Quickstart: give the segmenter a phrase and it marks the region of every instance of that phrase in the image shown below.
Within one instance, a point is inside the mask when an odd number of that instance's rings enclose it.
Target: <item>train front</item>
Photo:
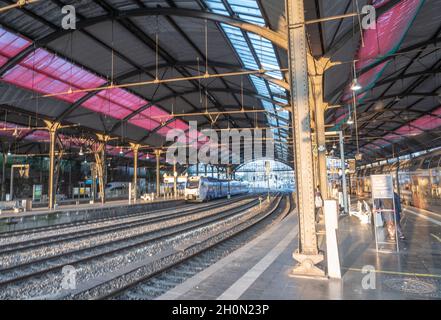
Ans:
[[[192,176],[187,179],[187,181],[185,189],[185,200],[188,201],[195,201],[200,200],[200,177],[198,176]]]

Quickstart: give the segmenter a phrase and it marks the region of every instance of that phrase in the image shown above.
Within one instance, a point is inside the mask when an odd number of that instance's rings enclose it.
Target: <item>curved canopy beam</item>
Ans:
[[[122,123],[128,121],[143,111],[147,109],[151,106],[159,104],[171,99],[182,97],[195,93],[199,93],[199,90],[195,89],[168,95],[150,102],[147,104],[141,107],[127,116],[121,121],[115,124],[110,131],[112,133],[120,127]],[[261,100],[267,101],[271,103],[279,106],[285,108],[288,106],[272,99],[258,94],[250,91],[244,90],[243,93],[246,96],[254,97]],[[217,88],[211,88],[208,90],[212,93],[219,93],[242,94],[242,91],[237,89]]]
[[[161,8],[141,8],[122,11],[119,11],[113,15],[104,15],[87,19],[83,21],[79,21],[76,26],[77,30],[92,26],[110,19],[116,19],[116,20],[134,17],[155,16],[176,16],[200,19],[205,19],[220,23],[224,23],[258,35],[268,40],[281,49],[288,50],[288,42],[287,35],[277,32],[265,27],[246,22],[242,20],[206,11],[180,8]],[[53,40],[69,32],[69,30],[65,30],[57,35],[54,35]]]

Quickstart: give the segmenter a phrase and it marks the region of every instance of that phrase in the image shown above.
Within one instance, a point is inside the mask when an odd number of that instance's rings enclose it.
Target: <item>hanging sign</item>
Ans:
[[[382,199],[393,198],[394,196],[393,191],[394,193],[393,186],[393,180],[391,175],[371,175],[371,180],[372,198],[375,199]]]

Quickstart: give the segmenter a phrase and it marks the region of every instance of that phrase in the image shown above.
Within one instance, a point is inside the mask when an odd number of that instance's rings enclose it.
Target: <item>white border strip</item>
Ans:
[[[185,294],[196,287],[202,282],[214,274],[222,270],[226,267],[235,262],[233,261],[243,256],[246,251],[250,250],[259,243],[264,240],[273,237],[286,223],[296,225],[294,210],[287,218],[279,222],[251,241],[220,260],[214,264],[193,276],[169,291],[158,297],[154,300],[174,300]],[[288,232],[291,232],[292,228],[290,228]],[[295,235],[291,236],[295,238]]]
[[[292,241],[296,237],[298,232],[289,232],[287,236],[281,241],[264,257],[251,269],[246,273],[231,286],[220,296],[216,300],[235,300],[239,299],[242,294],[247,290],[275,260],[286,248]]]

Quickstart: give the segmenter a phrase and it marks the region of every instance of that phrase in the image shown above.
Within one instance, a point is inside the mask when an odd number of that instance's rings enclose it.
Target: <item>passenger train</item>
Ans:
[[[370,175],[377,174],[391,174],[394,180],[394,184],[396,189],[398,180],[398,188],[402,202],[405,204],[419,208],[437,212],[441,211],[441,151],[437,150],[414,158],[376,166],[359,170],[355,174],[352,178],[352,188],[353,192],[360,196],[369,195],[371,191],[370,179]]]
[[[228,196],[228,194],[232,195],[236,195],[248,193],[248,184],[243,182],[232,180],[221,180],[209,177],[197,176],[192,176],[187,179],[187,183],[185,189],[185,200],[190,201],[196,201],[198,202],[207,201]]]

